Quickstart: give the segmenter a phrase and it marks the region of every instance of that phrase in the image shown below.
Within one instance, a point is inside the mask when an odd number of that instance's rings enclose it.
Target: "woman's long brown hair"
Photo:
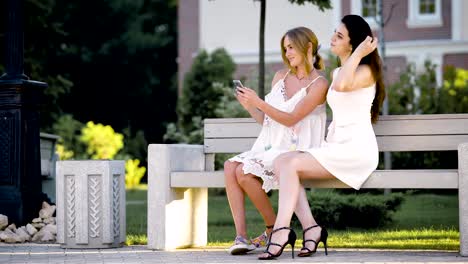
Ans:
[[[372,73],[374,79],[376,83],[376,93],[372,104],[371,111],[371,119],[372,123],[376,123],[379,117],[379,113],[385,98],[385,88],[383,78],[382,62],[377,49],[375,50],[363,58],[361,60],[359,64],[366,64],[370,66]],[[348,31],[350,39],[350,43],[352,47],[352,53],[357,48],[362,41],[368,36],[374,37],[372,31],[369,25],[361,16],[355,15],[347,15],[342,18],[342,22],[346,27]]]

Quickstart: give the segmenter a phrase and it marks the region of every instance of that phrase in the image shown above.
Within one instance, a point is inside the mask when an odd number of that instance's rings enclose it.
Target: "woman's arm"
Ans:
[[[244,107],[249,113],[250,115],[257,123],[262,124],[263,124],[264,118],[264,113],[259,110],[255,107],[250,107],[250,106],[246,108]]]
[[[242,99],[247,101],[251,104],[255,106],[270,117],[277,122],[289,127],[294,125],[315,109],[318,105],[322,104],[325,100],[328,87],[328,82],[325,78],[320,78],[310,86],[306,95],[295,107],[293,111],[289,113],[277,109],[259,98],[254,91],[248,88],[242,88],[243,94],[241,95]]]
[[[239,92],[235,93],[237,94],[236,96],[241,105],[248,111],[250,115],[257,123],[262,124],[263,124],[264,118],[264,114],[265,113],[260,110],[254,105],[248,103],[244,100],[243,100],[239,97],[240,93]],[[276,73],[272,81],[272,87],[271,85],[272,89],[276,83],[280,80],[285,73],[281,70],[277,72]]]
[[[375,81],[373,78],[371,69],[370,69],[369,65],[359,65],[361,59],[371,53],[377,46],[377,42],[378,42],[376,38],[367,37],[355,50],[345,62],[344,62],[335,79],[334,78],[332,89],[336,91],[343,92],[353,91],[354,90],[372,85]]]

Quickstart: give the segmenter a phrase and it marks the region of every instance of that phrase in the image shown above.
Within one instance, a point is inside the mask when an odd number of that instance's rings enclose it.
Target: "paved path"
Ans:
[[[229,256],[224,249],[196,249],[178,250],[169,252],[148,250],[145,246],[126,246],[121,248],[96,250],[92,249],[83,250],[75,249],[62,249],[56,244],[6,244],[0,243],[0,263],[32,263],[36,264],[49,263],[168,263],[292,263],[406,263],[468,263],[468,257],[460,257],[457,252],[437,251],[407,251],[391,250],[333,249],[329,250],[329,255],[325,256],[324,251],[319,251],[314,257],[291,259],[291,251],[285,251],[279,259],[270,261],[261,261],[256,259],[256,253],[240,256]]]

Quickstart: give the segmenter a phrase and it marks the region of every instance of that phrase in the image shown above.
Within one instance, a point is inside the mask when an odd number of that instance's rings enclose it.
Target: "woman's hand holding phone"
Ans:
[[[242,88],[244,87],[241,81],[239,80],[233,80],[234,87],[235,91],[235,95],[238,92],[242,93],[242,91],[238,88]]]
[[[247,109],[250,108],[255,108],[261,100],[258,96],[255,91],[247,87],[242,86],[242,85],[239,80],[239,82],[234,82],[239,84],[241,85],[236,86],[236,97],[243,107]]]

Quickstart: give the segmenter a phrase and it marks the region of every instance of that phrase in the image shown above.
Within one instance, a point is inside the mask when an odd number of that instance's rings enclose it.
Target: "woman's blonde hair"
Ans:
[[[281,39],[281,43],[280,44],[283,61],[293,73],[296,73],[296,69],[290,65],[289,61],[286,56],[286,51],[283,45],[285,37],[287,36],[298,53],[303,56],[305,63],[306,70],[309,74],[312,70],[312,67],[320,70],[324,68],[323,60],[318,53],[319,45],[318,40],[316,36],[313,31],[308,28],[304,27],[298,27],[289,30],[285,33]],[[313,67],[307,57],[307,53],[309,48],[309,43],[312,43]]]

